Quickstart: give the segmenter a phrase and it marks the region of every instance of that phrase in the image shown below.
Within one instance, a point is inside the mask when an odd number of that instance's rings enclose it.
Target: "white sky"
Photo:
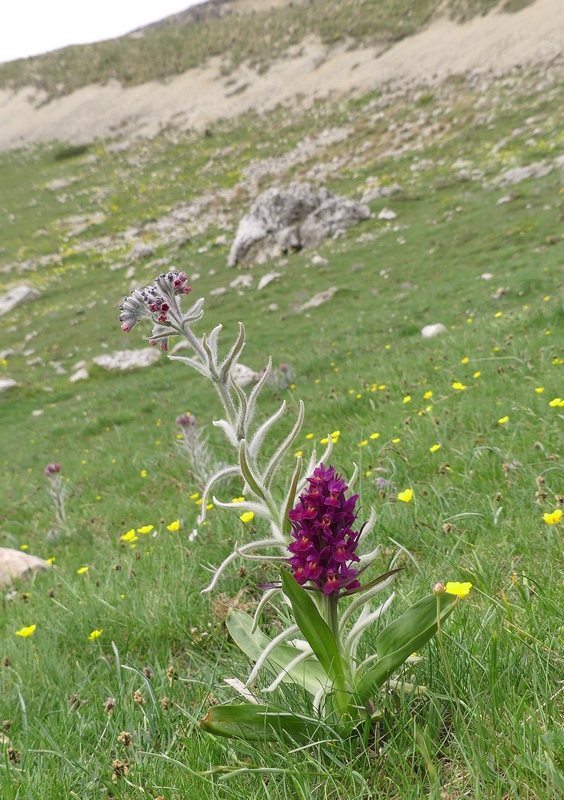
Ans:
[[[0,63],[46,52],[70,45],[88,43],[118,37],[146,24],[154,22],[198,3],[203,0],[0,0]]]

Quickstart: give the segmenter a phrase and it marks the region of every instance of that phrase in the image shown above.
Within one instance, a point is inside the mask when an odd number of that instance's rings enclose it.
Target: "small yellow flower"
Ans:
[[[213,503],[209,503],[206,505],[206,509],[209,510],[211,510],[214,506],[213,507]]]
[[[129,531],[124,534],[120,536],[120,540],[126,542],[134,542],[138,540],[138,538],[136,535],[135,529],[130,529]]]
[[[472,583],[468,582],[447,582],[445,589],[446,593],[450,594],[455,595],[460,598],[466,597],[469,593],[472,587]]]
[[[393,439],[392,438],[392,443],[396,444],[400,442],[401,441],[400,437],[398,437]]]
[[[29,545],[27,544],[23,544],[20,546],[20,550],[26,551],[25,550],[29,549]]]
[[[550,401],[549,404],[550,407],[558,407],[564,402],[561,398],[557,397]]]
[[[303,451],[301,450],[299,450],[294,453],[294,457],[299,457],[303,455]]]
[[[403,399],[403,403],[409,403],[411,400],[412,399],[410,395],[406,395]]]
[[[480,377],[482,372],[478,371],[473,374],[473,378],[476,379]]]
[[[55,557],[51,557],[46,560],[48,564],[53,564],[55,562],[56,558]]]
[[[548,524],[553,525],[558,523],[562,517],[562,513],[563,513],[561,509],[557,509],[551,513],[545,513],[543,516],[543,521]]]
[[[499,419],[498,420],[498,424],[502,425],[507,423],[509,420],[509,416],[505,416]]]
[[[425,392],[423,396],[424,399],[427,400],[431,399],[433,395],[433,391],[429,390],[430,391]]]
[[[429,448],[431,453],[433,453],[437,451],[441,448],[441,444],[440,443],[436,443]]]
[[[545,391],[544,387],[536,387],[535,390],[536,393],[541,394]]]
[[[359,393],[357,393],[355,397],[357,399],[361,399],[362,395]]]
[[[231,502],[234,503],[246,502],[245,501],[245,497],[243,496],[238,497],[232,498]]]
[[[146,469],[142,469],[140,473],[141,477],[146,478],[148,473]]]
[[[503,312],[499,311],[494,314],[495,318],[501,318],[499,317],[503,316]]]
[[[83,566],[77,570],[77,574],[81,575],[87,573],[89,569],[89,567],[87,566]]]
[[[240,515],[240,519],[243,523],[247,523],[253,520],[255,515],[251,510]]]
[[[153,530],[154,526],[152,525],[147,525],[137,529],[138,534],[139,533],[144,534],[148,534]]]
[[[358,444],[359,449],[361,447],[367,446],[368,442],[368,440],[366,439],[364,440],[363,440],[359,443]]]
[[[546,302],[547,302],[552,298],[548,295],[544,297],[543,296],[543,300]]]
[[[467,386],[461,383],[462,382],[455,381],[457,382],[453,382],[452,387],[453,389],[461,391],[467,389]]]
[[[325,437],[320,440],[321,445],[322,444],[328,444],[329,439],[327,438],[329,437]]]
[[[368,437],[373,440],[379,438],[380,434],[381,433],[375,432]]]
[[[36,624],[34,624],[26,627],[23,627],[19,630],[15,632],[15,635],[25,638],[29,637],[29,636],[33,635],[36,629]]]
[[[464,365],[469,363],[469,359],[468,357],[464,357],[461,361],[462,365],[463,363]]]
[[[339,437],[341,432],[340,430],[334,430],[330,435],[333,440]]]
[[[411,501],[413,497],[413,492],[411,488],[410,488],[398,493],[397,498],[397,499],[403,502],[407,503]]]
[[[180,527],[180,522],[179,520],[175,520],[168,525],[166,526],[169,531],[178,531]]]
[[[89,634],[88,639],[89,641],[93,641],[97,639],[102,633],[104,629],[95,629]]]
[[[313,438],[314,436],[314,434],[313,433],[309,433],[305,435],[306,440],[309,440]]]
[[[196,492],[192,494],[191,493],[190,498],[192,500],[196,500],[199,498],[199,494],[200,493]]]

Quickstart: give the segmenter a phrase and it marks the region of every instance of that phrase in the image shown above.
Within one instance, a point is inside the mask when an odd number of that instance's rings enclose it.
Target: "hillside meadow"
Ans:
[[[475,84],[456,78],[434,91],[371,96],[220,123],[201,135],[166,132],[152,141],[136,140],[121,148],[100,140],[74,150],[58,143],[0,154],[2,288],[24,283],[39,289],[40,297],[1,317],[1,373],[19,385],[0,395],[1,490],[0,543],[53,560],[51,569],[3,598],[0,622],[0,714],[4,728],[0,789],[2,800],[246,798],[437,798],[555,798],[564,796],[564,567],[562,522],[542,519],[563,507],[563,266],[562,78],[558,70],[542,77],[516,70],[511,77]],[[122,296],[172,266],[185,271],[206,309],[198,334],[222,322],[225,349],[243,321],[249,340],[240,360],[259,371],[269,358],[291,369],[291,383],[261,394],[258,423],[286,400],[288,410],[267,449],[292,425],[299,398],[306,403],[306,423],[294,452],[307,454],[333,433],[332,463],[347,476],[359,465],[360,519],[374,506],[378,524],[367,545],[382,544],[380,572],[401,552],[390,619],[442,581],[471,581],[473,590],[403,678],[412,690],[384,692],[379,700],[383,717],[367,742],[323,731],[321,741],[260,743],[215,739],[197,727],[210,705],[236,698],[224,678],[248,676],[249,664],[230,641],[224,623],[228,608],[253,609],[274,572],[267,563],[236,564],[211,594],[201,594],[211,571],[234,547],[261,534],[261,519],[244,524],[237,513],[209,508],[207,525],[196,525],[201,492],[179,447],[177,416],[189,411],[207,431],[215,459],[230,462],[234,454],[212,421],[222,414],[213,390],[199,375],[162,354],[155,366],[127,373],[106,373],[91,360],[102,353],[145,346],[143,325],[124,335],[116,318]],[[370,200],[371,218],[318,248],[319,260],[304,250],[246,270],[226,269],[228,247],[239,219],[258,190],[303,180],[358,199],[370,187],[399,185],[395,194]],[[52,538],[54,511],[43,470],[51,462],[61,463],[69,533]],[[304,139],[326,129],[346,132],[304,159],[291,157]],[[514,184],[502,179],[509,169],[534,163],[548,167]],[[328,304],[300,313],[301,304],[332,285],[338,289]],[[305,697],[284,687],[278,690],[279,703],[303,711]],[[422,339],[421,327],[440,321],[447,330],[437,338]],[[71,384],[72,367],[85,360],[90,379]],[[153,256],[135,261],[130,252],[141,241],[154,250]],[[225,482],[217,496],[231,500],[242,488]],[[274,270],[282,275],[258,292],[258,279]],[[251,288],[230,288],[234,278],[251,275]],[[397,494],[411,488],[412,501],[398,502]],[[384,206],[395,213],[395,219],[377,219]],[[275,620],[267,615],[263,629],[276,633]],[[14,635],[34,625],[31,636]],[[136,541],[121,539],[133,528]]]

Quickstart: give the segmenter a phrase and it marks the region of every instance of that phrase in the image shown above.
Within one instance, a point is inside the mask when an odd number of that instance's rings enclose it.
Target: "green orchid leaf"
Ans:
[[[226,620],[226,626],[231,636],[240,649],[253,661],[257,661],[271,641],[270,637],[258,629],[253,631],[253,618],[249,615],[237,610],[231,609]],[[295,683],[301,686],[313,696],[317,694],[320,688],[330,682],[326,672],[314,656],[291,669],[283,680],[287,683]],[[266,663],[277,674],[286,669],[289,664],[302,652],[297,648],[287,644],[281,644],[273,652]]]
[[[338,645],[331,630],[320,614],[313,601],[306,591],[287,570],[282,569],[281,574],[283,591],[290,601],[296,622],[305,638],[312,648],[319,661],[332,681],[335,692],[335,705],[337,709],[345,710],[349,699],[346,687],[345,672]]]
[[[244,704],[212,706],[199,724],[201,729],[206,732],[217,736],[241,738],[250,741],[261,741],[277,739],[286,734],[296,741],[311,741],[319,736],[320,722],[316,719],[294,714],[290,712],[285,712],[268,705]]]
[[[357,683],[355,691],[356,701],[364,705],[371,699],[378,690],[405,661],[409,656],[427,643],[437,631],[438,614],[442,623],[454,609],[458,598],[447,593],[438,595],[432,594],[420,600],[380,632],[376,640],[376,663],[357,673]]]

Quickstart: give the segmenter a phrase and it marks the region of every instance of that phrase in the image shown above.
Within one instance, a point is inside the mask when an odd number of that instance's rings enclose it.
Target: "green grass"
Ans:
[[[131,86],[154,80],[161,81],[201,65],[211,58],[220,56],[225,74],[246,61],[259,71],[267,70],[272,59],[282,56],[289,48],[299,46],[307,36],[317,36],[327,45],[346,42],[368,45],[389,45],[422,29],[438,11],[449,12],[457,20],[466,20],[489,11],[496,4],[490,0],[450,0],[446,5],[438,0],[385,0],[305,0],[282,8],[216,17],[212,4],[209,13],[196,20],[178,21],[175,16],[167,23],[146,28],[141,38],[126,36],[89,45],[67,47],[44,55],[0,64],[0,86],[15,89],[30,85],[45,92],[47,100],[63,95],[89,84],[117,80],[123,85]]]
[[[396,98],[375,121],[378,97],[315,107],[307,118],[281,112],[216,126],[211,137],[184,136],[135,144],[128,153],[107,153],[101,141],[75,157],[58,159],[59,145],[0,154],[3,263],[12,267],[0,275],[5,286],[24,282],[41,288],[41,297],[0,318],[2,349],[12,349],[0,368],[20,386],[0,396],[1,487],[0,544],[57,559],[52,570],[18,586],[14,600],[4,600],[0,629],[0,719],[11,720],[0,775],[2,800],[111,797],[124,799],[247,798],[556,798],[564,796],[563,675],[564,602],[562,526],[546,526],[541,515],[563,505],[562,411],[548,402],[563,395],[562,173],[496,190],[490,183],[503,169],[562,154],[562,83],[539,90],[536,76],[520,75],[517,90],[495,81],[483,98],[488,116],[476,106],[478,94],[463,82],[447,84],[419,103],[412,95]],[[119,235],[131,227],[156,248],[156,256],[199,276],[193,295],[207,297],[201,332],[222,321],[226,347],[242,319],[249,337],[242,361],[259,369],[269,356],[293,367],[294,388],[263,393],[258,414],[262,420],[285,398],[289,409],[280,429],[288,429],[300,398],[306,402],[306,426],[297,448],[305,452],[333,429],[342,431],[332,461],[347,475],[358,462],[363,517],[373,504],[379,517],[373,539],[383,544],[382,570],[400,545],[408,549],[391,614],[398,614],[439,580],[470,580],[475,588],[449,621],[444,634],[444,655],[435,639],[410,679],[428,688],[422,696],[382,695],[384,721],[368,744],[333,739],[298,750],[286,742],[260,746],[214,740],[196,727],[211,702],[233,697],[223,678],[248,674],[248,664],[229,641],[223,622],[228,605],[252,608],[271,573],[260,564],[229,572],[212,598],[200,594],[213,564],[254,533],[229,514],[212,508],[208,523],[190,543],[198,509],[186,464],[176,450],[175,416],[189,409],[206,426],[219,460],[232,454],[211,421],[222,413],[204,379],[165,358],[149,370],[113,376],[89,364],[90,381],[69,384],[70,366],[108,350],[140,347],[148,329],[121,334],[116,307],[133,280],[111,265],[127,261],[132,242]],[[311,130],[311,113],[318,128],[349,124],[353,135],[325,152],[321,159],[348,158],[326,183],[334,190],[358,197],[370,176],[401,184],[403,193],[371,204],[374,218],[319,248],[329,266],[313,267],[309,253],[296,254],[274,267],[284,276],[264,290],[209,296],[238,275],[225,269],[227,247],[214,245],[220,224],[185,223],[191,238],[183,247],[159,237],[147,224],[202,193],[234,186],[262,142],[261,157],[285,154]],[[72,538],[54,543],[46,538],[54,520],[42,467],[59,460],[69,489],[67,511]],[[421,113],[444,124],[422,147],[394,158],[381,155],[391,147],[389,126],[417,122]],[[294,314],[294,306],[333,284],[340,289],[329,304],[306,314]],[[105,221],[73,236],[60,220],[101,211]],[[231,201],[214,200],[233,226],[249,202],[242,189]],[[510,133],[532,115],[544,129],[534,146]],[[152,523],[159,535],[140,536],[135,549],[119,541],[123,532]],[[428,342],[418,332],[425,323],[444,322],[449,332]],[[148,283],[161,265],[136,264],[135,280]],[[459,158],[485,174],[479,181],[459,174]],[[285,179],[304,179],[317,160],[293,168]],[[287,691],[277,699],[302,710],[307,700]],[[398,212],[393,224],[375,219],[383,204]],[[414,502],[399,504],[390,495],[410,486]],[[58,191],[45,186],[60,177],[77,179]],[[34,636],[19,639],[14,631],[36,623]],[[251,269],[255,282],[272,267],[266,265]],[[498,206],[497,199],[511,190],[513,202]],[[499,301],[491,298],[498,286],[510,289]],[[122,730],[132,733],[130,746],[118,741]],[[426,170],[411,170],[422,158],[431,160]],[[183,524],[177,533],[165,527],[176,518]],[[116,699],[113,713],[103,709],[109,697]],[[378,476],[391,483],[379,491]]]

